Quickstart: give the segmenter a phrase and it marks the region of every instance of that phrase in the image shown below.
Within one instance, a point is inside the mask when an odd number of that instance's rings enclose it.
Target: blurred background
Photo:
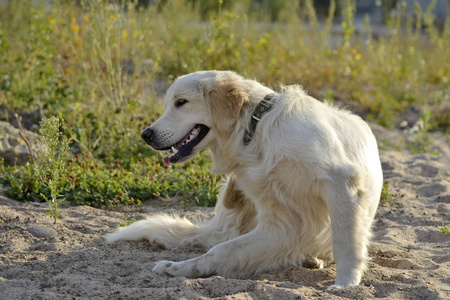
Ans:
[[[232,70],[276,89],[281,85],[300,84],[316,98],[345,105],[368,121],[390,128],[402,129],[417,137],[415,144],[400,143],[395,146],[417,152],[430,152],[431,141],[428,134],[433,131],[449,133],[450,85],[450,0],[421,1],[339,0],[300,1],[272,0],[216,1],[208,0],[74,1],[0,0],[0,154],[3,158],[1,180],[10,195],[18,199],[40,201],[49,190],[35,174],[27,145],[18,133],[21,129],[31,140],[40,130],[42,120],[55,116],[61,120],[60,133],[69,139],[71,148],[66,170],[61,175],[64,194],[71,203],[106,207],[139,202],[153,197],[182,196],[193,204],[214,205],[219,180],[208,173],[210,163],[207,155],[202,154],[191,164],[168,169],[163,166],[161,157],[148,149],[139,137],[140,132],[162,113],[162,101],[165,91],[177,76],[205,69]]]

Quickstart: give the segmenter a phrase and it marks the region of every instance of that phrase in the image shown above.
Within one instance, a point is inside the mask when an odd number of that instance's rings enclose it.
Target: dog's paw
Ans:
[[[202,277],[202,274],[198,270],[195,265],[188,261],[177,262],[165,261],[160,261],[156,263],[154,269],[153,267],[153,272],[160,275],[176,276],[185,277],[191,278]]]
[[[362,273],[359,269],[346,270],[339,272],[339,264],[338,266],[338,270],[337,272],[335,284],[330,286],[329,289],[339,289],[356,286],[360,285]]]
[[[325,265],[325,262],[321,259],[316,258],[314,257],[308,256],[306,260],[304,262],[303,260],[302,266],[306,268],[313,269],[323,269]]]
[[[205,250],[208,248],[205,246],[205,242],[200,237],[196,236],[193,237],[184,239],[180,242],[179,247],[193,248],[200,250]]]
[[[359,281],[349,281],[345,283],[339,282],[341,283],[336,283],[328,287],[328,290],[336,290],[346,288],[353,287],[359,285]]]
[[[331,290],[337,290],[342,289],[346,287],[345,285],[339,285],[335,284],[330,286],[326,289]]]
[[[152,270],[155,273],[161,275],[172,275],[167,270],[172,266],[173,262],[167,261],[161,261],[157,262]]]

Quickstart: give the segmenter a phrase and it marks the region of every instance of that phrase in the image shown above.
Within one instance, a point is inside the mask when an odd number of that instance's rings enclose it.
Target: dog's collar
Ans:
[[[251,117],[249,129],[246,133],[244,137],[244,145],[248,145],[252,138],[255,132],[257,124],[261,120],[262,116],[272,108],[273,104],[273,102],[271,102],[275,95],[275,93],[270,93],[265,96],[258,104],[255,109]]]

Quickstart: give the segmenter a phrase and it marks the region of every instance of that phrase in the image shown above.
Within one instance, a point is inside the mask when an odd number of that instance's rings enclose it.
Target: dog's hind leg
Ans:
[[[124,229],[105,236],[106,243],[111,243],[121,240],[139,240],[146,239],[153,243],[160,244],[167,248],[171,248],[181,244],[186,245],[201,246],[208,249],[217,244],[240,235],[247,232],[253,228],[255,212],[250,202],[246,200],[242,193],[235,188],[234,178],[230,177],[220,194],[215,211],[215,216],[211,219],[205,222],[198,224],[194,224],[189,220],[175,215],[159,214],[134,223]]]
[[[327,204],[330,215],[332,229],[333,253],[337,268],[336,280],[334,285],[330,288],[339,288],[358,285],[360,282],[362,274],[365,269],[368,258],[367,253],[367,249],[371,233],[370,228],[372,220],[365,206],[360,205],[368,199],[364,199],[367,195],[356,176],[340,176],[336,175],[332,180],[324,184],[323,196]]]
[[[247,277],[256,273],[289,265],[301,265],[307,258],[307,253],[303,251],[299,239],[299,229],[293,225],[299,216],[289,208],[275,200],[269,200],[270,194],[260,201],[265,201],[267,205],[267,210],[258,213],[258,223],[255,229],[245,234],[217,245],[210,249],[206,254],[189,260],[178,262],[161,261],[156,263],[153,271],[158,274],[166,274],[174,276],[197,277],[204,277],[216,274],[228,277]]]

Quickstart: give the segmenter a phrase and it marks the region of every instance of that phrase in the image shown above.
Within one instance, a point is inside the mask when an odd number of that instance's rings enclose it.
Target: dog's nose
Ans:
[[[151,141],[154,135],[154,131],[149,127],[147,127],[147,128],[143,130],[141,134],[141,138],[147,142]]]

